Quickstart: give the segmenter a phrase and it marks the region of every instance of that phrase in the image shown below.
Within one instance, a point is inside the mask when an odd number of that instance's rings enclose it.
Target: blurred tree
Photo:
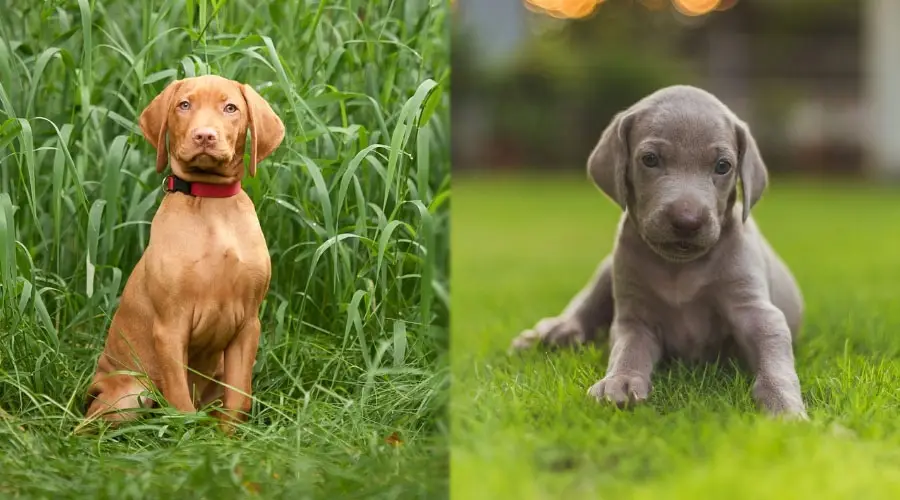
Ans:
[[[830,138],[841,133],[859,100],[860,9],[858,3],[841,0],[721,0],[720,9],[706,15],[690,17],[678,14],[671,0],[604,0],[584,19],[560,19],[539,9],[524,16],[529,33],[511,56],[484,64],[485,47],[478,47],[477,31],[453,37],[454,105],[463,103],[467,111],[454,118],[454,135],[467,137],[467,144],[454,146],[465,153],[459,166],[546,168],[574,168],[583,165],[591,148],[613,115],[652,91],[669,84],[695,84],[712,91],[754,126],[755,133],[773,168],[852,169],[857,162],[850,137],[839,144]],[[841,115],[846,123],[801,131],[791,130],[803,117],[820,108],[828,116]],[[809,139],[801,148],[790,142],[800,135]]]
[[[612,116],[647,94],[663,86],[678,83],[693,83],[697,78],[689,60],[674,51],[682,34],[672,28],[678,21],[671,16],[648,16],[646,11],[621,2],[605,4],[587,21],[569,22],[543,17],[532,20],[538,34],[526,41],[509,65],[486,71],[483,105],[488,108],[500,147],[490,156],[493,164],[558,167],[568,168],[585,162],[589,151]],[[634,36],[644,32],[653,36]]]

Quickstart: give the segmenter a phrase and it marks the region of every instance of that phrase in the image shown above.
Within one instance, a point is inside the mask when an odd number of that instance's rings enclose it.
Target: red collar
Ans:
[[[214,198],[224,198],[233,196],[237,194],[241,191],[241,185],[240,181],[230,184],[215,184],[196,182],[191,183],[170,174],[165,180],[164,185],[165,191],[170,192],[180,192],[192,196]]]

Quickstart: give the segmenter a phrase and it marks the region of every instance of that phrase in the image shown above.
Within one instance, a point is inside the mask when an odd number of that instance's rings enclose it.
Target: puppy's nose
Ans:
[[[684,202],[675,202],[668,207],[666,211],[666,215],[676,235],[680,237],[688,237],[693,236],[702,228],[706,221],[707,217],[707,212],[702,208],[690,203]]]
[[[211,128],[197,128],[192,131],[192,136],[195,144],[202,147],[214,145],[217,140],[217,132]]]

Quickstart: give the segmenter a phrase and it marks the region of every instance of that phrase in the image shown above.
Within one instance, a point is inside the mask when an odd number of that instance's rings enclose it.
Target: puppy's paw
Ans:
[[[630,373],[609,375],[596,383],[588,390],[588,394],[600,402],[606,402],[613,403],[620,408],[631,407],[646,401],[652,389],[650,381],[644,376]]]
[[[805,421],[809,420],[799,389],[789,381],[775,382],[762,378],[758,378],[755,383],[753,389],[754,398],[759,406],[770,416],[785,420],[798,421]]]
[[[587,339],[586,332],[579,322],[571,318],[557,317],[543,318],[531,329],[523,331],[513,341],[509,351],[514,352],[530,349],[536,346],[549,347],[568,347],[582,345]]]

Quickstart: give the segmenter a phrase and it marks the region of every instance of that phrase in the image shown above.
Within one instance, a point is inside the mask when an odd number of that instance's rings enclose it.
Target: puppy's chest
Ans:
[[[657,303],[651,309],[658,334],[663,345],[665,356],[688,361],[711,361],[728,349],[730,342],[730,334],[726,324],[716,310],[714,304],[713,290],[708,281],[687,274],[662,278],[652,289]]]
[[[209,240],[202,250],[198,251],[193,260],[186,263],[183,274],[193,276],[195,281],[194,291],[198,303],[210,302],[217,305],[252,303],[261,298],[265,292],[264,288],[269,280],[270,266],[268,253],[264,243],[260,244],[243,241],[235,234],[219,234]]]
[[[166,290],[173,300],[193,310],[195,316],[200,315],[211,317],[218,313],[226,321],[230,315],[254,314],[265,294],[270,276],[270,261],[264,238],[258,225],[237,223],[228,220],[212,221],[205,220],[188,228],[180,227],[175,231],[162,231],[153,236],[160,237],[151,243],[153,254],[149,270],[156,275],[154,281]]]
[[[216,351],[224,347],[249,318],[257,316],[260,304],[266,292],[269,276],[269,263],[267,251],[228,236],[220,236],[209,242],[207,248],[190,264],[184,269],[183,276],[193,276],[194,281],[186,298],[192,305],[192,322],[191,351]]]

